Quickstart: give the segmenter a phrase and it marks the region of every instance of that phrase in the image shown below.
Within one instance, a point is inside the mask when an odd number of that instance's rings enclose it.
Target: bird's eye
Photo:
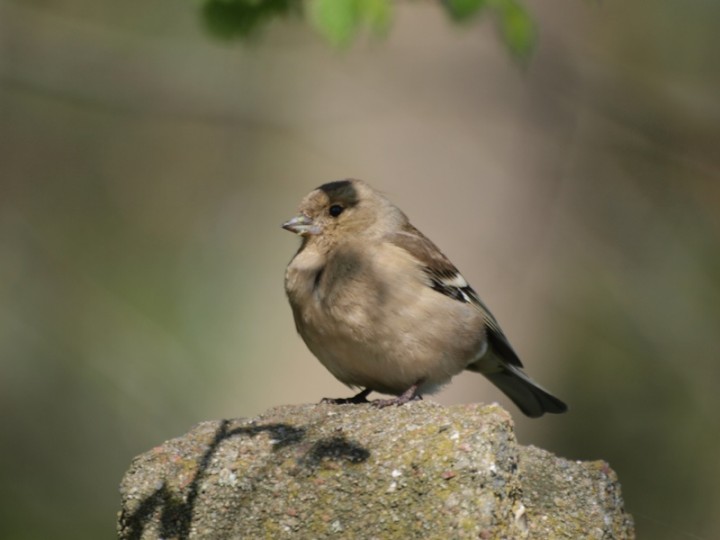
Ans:
[[[329,210],[329,214],[333,217],[337,217],[344,211],[344,207],[340,205],[335,204],[335,205],[330,206]]]

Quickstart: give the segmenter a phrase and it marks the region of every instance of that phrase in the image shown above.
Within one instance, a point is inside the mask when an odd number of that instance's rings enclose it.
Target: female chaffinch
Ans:
[[[285,288],[293,313],[297,330],[311,351],[337,379],[349,386],[364,389],[352,398],[325,400],[336,403],[362,403],[371,391],[396,395],[394,399],[374,400],[376,406],[400,405],[434,391],[465,369],[481,373],[509,397],[527,416],[538,417],[546,413],[563,413],[567,406],[529,378],[494,317],[448,258],[427,238],[411,224],[405,214],[385,197],[361,180],[349,179],[324,184],[307,195],[300,204],[299,214],[281,226],[303,237],[301,246],[287,267]]]

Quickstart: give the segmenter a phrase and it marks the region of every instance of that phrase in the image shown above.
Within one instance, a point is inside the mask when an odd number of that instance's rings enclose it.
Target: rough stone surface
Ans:
[[[276,407],[258,418],[203,422],[186,434],[135,458],[121,483],[122,505],[118,526],[121,539],[190,538],[494,538],[590,538],[595,539],[634,538],[632,518],[624,511],[618,478],[605,462],[569,462],[540,449],[517,445],[510,415],[498,406],[467,405],[448,408],[426,402],[379,410],[366,405],[309,405]]]

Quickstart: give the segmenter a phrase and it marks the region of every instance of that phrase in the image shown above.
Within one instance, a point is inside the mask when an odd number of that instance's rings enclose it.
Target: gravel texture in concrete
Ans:
[[[423,401],[379,410],[368,405],[306,405],[277,407],[256,418],[202,422],[185,435],[169,441],[134,459],[121,484],[122,505],[118,526],[120,539],[193,538],[389,538],[570,538],[617,539],[634,538],[632,518],[624,511],[618,478],[606,463],[566,461],[538,448],[517,445],[510,415],[497,405],[473,405],[446,407]]]

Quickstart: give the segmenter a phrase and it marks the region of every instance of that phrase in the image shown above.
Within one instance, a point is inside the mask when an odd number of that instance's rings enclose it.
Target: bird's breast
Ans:
[[[349,385],[364,387],[387,393],[400,393],[422,379],[431,387],[441,385],[465,368],[484,341],[481,314],[470,306],[441,294],[426,285],[422,271],[411,261],[405,260],[402,252],[397,256],[392,252],[383,257],[362,256],[350,251],[318,264],[309,257],[293,260],[286,273],[286,286],[298,331],[311,351],[336,378]]]

